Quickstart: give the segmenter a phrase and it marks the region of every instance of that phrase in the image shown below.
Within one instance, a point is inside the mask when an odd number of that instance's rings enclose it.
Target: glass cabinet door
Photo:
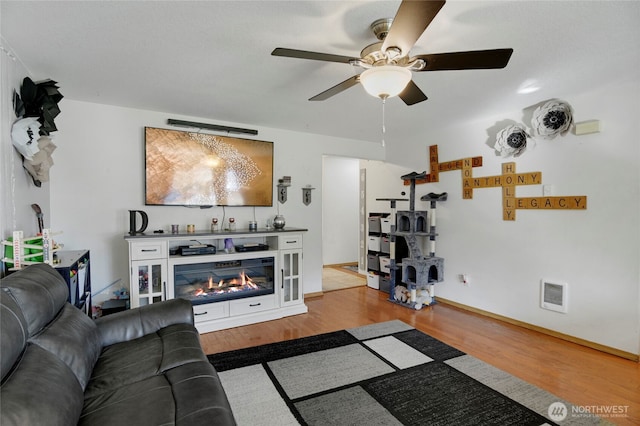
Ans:
[[[302,300],[301,289],[301,280],[302,276],[300,271],[301,267],[301,251],[282,251],[282,278],[282,301],[284,305],[292,303],[297,303]]]
[[[161,263],[145,262],[133,262],[133,275],[137,280],[137,288],[132,290],[131,299],[132,307],[147,305],[153,303],[159,302],[165,299],[165,286],[166,280],[165,265]]]
[[[138,284],[138,306],[148,305],[149,301],[149,265],[141,265],[137,268]]]

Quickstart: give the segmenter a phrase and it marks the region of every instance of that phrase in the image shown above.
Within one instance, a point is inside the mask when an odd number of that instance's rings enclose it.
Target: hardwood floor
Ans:
[[[345,269],[340,265],[333,266],[332,264],[328,266],[324,266],[322,272],[322,288],[323,292],[339,290],[360,286],[366,286],[366,280],[365,276],[361,275],[356,272],[352,272]]]
[[[303,337],[395,319],[399,319],[442,341],[579,406],[600,410],[610,410],[612,406],[625,411],[624,417],[606,418],[613,423],[632,426],[640,424],[640,364],[520,327],[473,313],[442,303],[416,311],[388,302],[386,294],[366,287],[328,292],[319,297],[306,299],[309,313],[272,321],[200,335],[206,353],[215,353]]]

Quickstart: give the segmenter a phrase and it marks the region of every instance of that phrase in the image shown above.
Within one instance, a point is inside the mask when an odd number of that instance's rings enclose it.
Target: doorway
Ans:
[[[366,285],[366,277],[350,270],[349,266],[355,266],[357,271],[360,243],[360,230],[361,226],[360,213],[360,159],[334,156],[323,156],[322,191],[322,239],[323,273],[323,291],[329,291],[361,285]]]

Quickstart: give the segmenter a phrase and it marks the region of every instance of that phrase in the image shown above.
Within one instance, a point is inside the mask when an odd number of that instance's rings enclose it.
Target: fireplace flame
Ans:
[[[239,273],[238,278],[233,278],[227,281],[223,279],[220,280],[217,285],[218,288],[226,286],[232,286],[233,288],[244,287],[257,288],[252,279],[243,271]],[[213,278],[209,276],[209,289],[212,289],[214,287]]]
[[[192,296],[196,297],[201,296],[206,296],[209,294],[219,294],[244,291],[249,290],[255,290],[260,289],[259,285],[255,283],[253,279],[247,275],[243,269],[236,278],[226,279],[221,279],[216,283],[213,276],[209,276],[207,283],[200,288],[193,291]]]

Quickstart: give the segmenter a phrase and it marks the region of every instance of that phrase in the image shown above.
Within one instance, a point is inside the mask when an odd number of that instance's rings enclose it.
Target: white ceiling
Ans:
[[[358,57],[361,48],[376,41],[368,26],[376,19],[394,16],[400,1],[67,1],[0,1],[2,44],[21,60],[35,80],[50,78],[59,82],[62,94],[71,99],[129,107],[204,118],[213,123],[225,121],[380,142],[382,111],[381,101],[366,94],[360,85],[322,102],[311,102],[307,99],[354,75],[357,70],[349,65],[270,56],[275,46]],[[461,120],[519,110],[543,100],[585,90],[613,78],[637,78],[640,47],[640,2],[606,1],[448,1],[410,53],[416,54],[512,47],[514,51],[509,65],[503,70],[475,70],[414,73],[414,80],[430,100],[408,107],[398,98],[389,99],[386,105],[387,139],[420,140],[420,135],[434,127],[452,125]],[[519,89],[532,83],[541,89],[531,94],[518,94]]]

